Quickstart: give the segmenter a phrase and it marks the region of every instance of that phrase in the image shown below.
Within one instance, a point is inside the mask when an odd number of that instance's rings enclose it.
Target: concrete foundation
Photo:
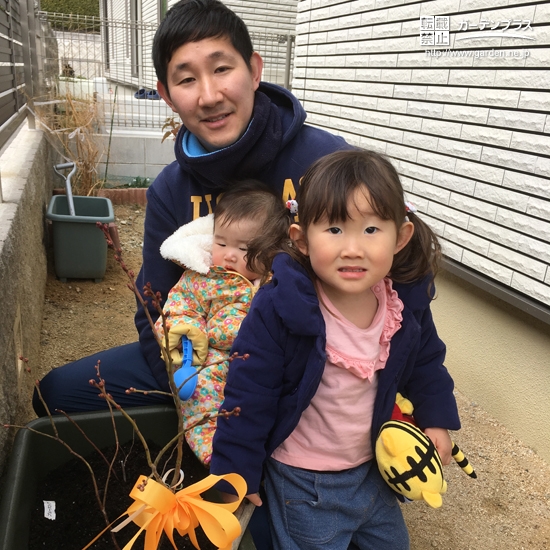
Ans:
[[[159,132],[116,129],[111,136],[98,136],[102,144],[101,149],[103,153],[98,166],[98,178],[103,179],[105,174],[106,164],[108,158],[107,173],[107,180],[114,179],[130,180],[135,178],[148,179],[151,183],[164,167],[175,160],[174,141],[171,137],[162,142],[163,133]]]
[[[0,173],[3,202],[0,202],[0,280],[2,284],[2,313],[0,320],[0,423],[24,424],[34,417],[30,401],[35,375],[33,371],[38,364],[40,353],[40,335],[46,277],[47,273],[45,213],[53,185],[53,158],[51,150],[42,132],[28,129],[25,124],[0,153]],[[14,435],[12,430],[0,430],[0,473],[3,468]],[[23,362],[20,357],[28,358],[28,363]],[[26,372],[27,367],[31,369],[30,373]]]
[[[446,365],[453,377],[457,388],[472,401],[476,403],[515,434],[517,438],[537,452],[544,460],[550,463],[550,442],[547,417],[550,410],[550,326],[488,294],[453,275],[447,273],[438,276],[436,283],[437,289],[437,298],[431,305],[439,335],[447,345],[447,356]]]

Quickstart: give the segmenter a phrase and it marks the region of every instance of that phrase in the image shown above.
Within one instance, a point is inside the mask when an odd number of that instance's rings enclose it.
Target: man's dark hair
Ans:
[[[181,0],[169,10],[157,29],[153,43],[152,56],[157,77],[168,92],[167,75],[167,67],[175,51],[181,46],[190,42],[197,42],[205,39],[226,37],[230,39],[232,45],[240,54],[249,68],[251,68],[250,60],[254,51],[248,30],[242,19],[219,0]]]

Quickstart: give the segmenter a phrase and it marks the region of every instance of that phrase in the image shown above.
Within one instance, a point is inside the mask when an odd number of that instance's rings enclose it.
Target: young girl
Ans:
[[[161,253],[164,258],[174,261],[187,268],[176,285],[170,291],[164,306],[165,323],[168,330],[169,349],[175,368],[182,365],[181,339],[184,335],[193,343],[193,364],[198,366],[219,362],[202,370],[197,376],[197,386],[192,396],[183,402],[184,428],[190,426],[203,418],[205,414],[215,414],[221,404],[228,366],[229,352],[242,322],[249,309],[252,298],[259,286],[269,276],[274,247],[281,246],[281,241],[288,239],[290,215],[280,197],[258,181],[248,180],[236,184],[221,197],[211,215],[197,219],[181,227],[162,244]],[[210,462],[213,435],[216,423],[214,418],[186,432],[186,440],[198,458],[206,465]],[[273,244],[271,249],[262,248],[262,253],[247,265],[248,246],[259,240],[263,243],[267,235]],[[164,342],[163,322],[160,317],[156,324],[157,333]]]
[[[395,495],[381,478],[374,457],[375,441],[382,423],[390,419],[397,391],[413,402],[416,422],[435,443],[444,464],[450,462],[451,442],[447,430],[460,427],[452,380],[444,366],[445,346],[438,337],[429,308],[440,249],[435,235],[405,202],[401,182],[391,163],[376,153],[356,150],[333,153],[315,162],[304,175],[297,199],[299,222],[290,227],[291,244],[274,258],[272,282],[258,291],[232,349],[250,358],[233,361],[225,390],[224,408],[241,407],[239,418],[219,419],[210,471],[215,474],[238,472],[248,481],[248,500],[261,505],[258,492],[265,467],[265,488],[275,548],[289,550],[349,549],[401,550],[409,548],[408,533]]]

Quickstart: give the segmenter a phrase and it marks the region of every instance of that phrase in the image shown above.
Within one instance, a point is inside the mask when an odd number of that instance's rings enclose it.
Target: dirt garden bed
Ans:
[[[478,475],[477,481],[469,478],[454,463],[445,469],[449,487],[441,509],[435,510],[422,503],[409,504],[403,507],[411,535],[411,550],[434,548],[449,550],[550,550],[550,466],[477,405],[457,391],[464,429],[452,436],[470,459]],[[135,341],[137,337],[133,323],[135,300],[127,288],[125,275],[118,267],[110,251],[106,276],[100,284],[79,279],[63,283],[56,280],[51,266],[47,284],[45,308],[42,330],[42,345],[41,376],[50,369],[89,354],[114,346]],[[115,213],[126,264],[137,272],[141,263],[144,208],[140,206],[115,205]]]

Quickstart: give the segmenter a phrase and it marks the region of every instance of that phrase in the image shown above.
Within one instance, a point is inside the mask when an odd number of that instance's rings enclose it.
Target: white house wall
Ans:
[[[442,239],[445,254],[451,259],[537,301],[550,306],[550,115],[550,3],[543,1],[524,4],[520,1],[438,0],[427,2],[404,2],[400,0],[304,0],[298,3],[297,38],[293,91],[304,103],[310,123],[343,135],[349,142],[387,154],[400,172],[408,196]],[[420,16],[446,16],[450,25],[449,45],[437,47],[421,45]],[[487,35],[500,29],[502,36],[491,38]],[[481,38],[464,39],[477,31]],[[528,38],[511,38],[513,32]]]
[[[109,68],[106,74],[110,80],[130,85],[136,88],[154,88],[156,84],[156,78],[150,56],[154,33],[158,24],[157,3],[155,2],[141,0],[137,2],[138,24],[132,22],[130,6],[130,2],[121,2],[117,0],[107,0],[108,6],[107,16],[109,31],[109,47],[110,59]],[[106,17],[101,3],[101,17]]]

